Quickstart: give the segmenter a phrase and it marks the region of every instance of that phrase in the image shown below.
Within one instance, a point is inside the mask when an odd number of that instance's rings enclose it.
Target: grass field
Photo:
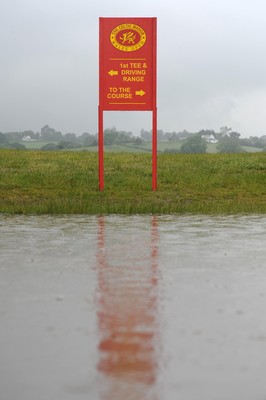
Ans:
[[[0,212],[14,214],[116,214],[155,213],[159,214],[172,213],[234,214],[241,213],[266,213],[266,153],[216,154],[187,155],[183,154],[158,154],[158,191],[151,192],[151,154],[131,153],[105,153],[105,191],[98,192],[98,171],[97,152],[55,152],[0,150]]]

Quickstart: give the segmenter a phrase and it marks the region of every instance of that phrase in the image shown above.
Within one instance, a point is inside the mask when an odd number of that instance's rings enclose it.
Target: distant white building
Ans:
[[[33,141],[33,140],[28,134],[27,136],[23,136],[22,139],[22,141],[29,142],[29,141]]]
[[[218,143],[218,142],[215,137],[211,134],[212,135],[202,135],[201,137],[205,140],[206,140],[207,143]]]

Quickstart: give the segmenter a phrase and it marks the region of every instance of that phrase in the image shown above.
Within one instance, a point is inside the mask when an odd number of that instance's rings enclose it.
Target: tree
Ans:
[[[76,142],[77,139],[75,133],[67,133],[63,136],[63,140],[70,142]]]
[[[150,130],[149,132],[144,130],[145,129],[141,129],[140,135],[143,140],[149,142],[152,140],[152,133]]]
[[[230,136],[230,131],[231,133],[232,129],[227,127],[228,126],[223,126],[225,127],[221,127],[220,130],[220,136],[223,137]]]
[[[115,127],[114,127],[110,129],[105,129],[104,134],[104,144],[107,145],[111,145],[125,143],[129,143],[134,142],[134,138],[132,138],[132,134],[131,132],[121,131],[117,131]]]
[[[98,142],[96,135],[92,135],[88,133],[85,136],[83,133],[82,137],[83,135],[83,145],[84,147],[91,146],[97,146]]]
[[[160,141],[164,141],[165,140],[165,136],[163,130],[157,130],[157,140]]]
[[[237,153],[244,152],[244,151],[241,146],[238,139],[234,137],[229,137],[227,136],[220,140],[218,144],[217,145],[217,149],[218,153]]]
[[[54,129],[49,127],[49,125],[45,125],[45,126],[41,128],[41,139],[47,141],[58,141],[62,139],[62,133]]]
[[[41,150],[50,151],[59,150],[61,149],[57,144],[53,143],[49,143],[41,147]]]
[[[205,140],[200,137],[202,136],[197,135],[193,135],[193,136],[185,140],[181,147],[180,148],[180,152],[183,153],[206,153],[207,148],[207,144]]]
[[[143,128],[140,133],[141,138],[145,141],[149,142],[152,141],[152,137],[153,133],[152,130],[148,131],[145,131]],[[158,131],[157,129],[157,140],[160,141],[164,141],[169,140],[169,138],[173,135],[169,133],[166,134],[162,131],[164,130],[159,129]]]
[[[264,148],[266,145],[266,137],[264,136],[260,137],[260,138],[256,136],[251,136],[248,138],[239,139],[239,143],[243,146],[247,146],[259,148]]]
[[[104,130],[104,144],[107,145],[113,145],[118,143],[118,138],[119,134],[115,127],[111,128],[108,128]]]
[[[4,134],[0,132],[0,144],[9,144],[9,142],[5,134]]]
[[[231,137],[229,138],[239,139],[240,138],[240,134],[239,133],[235,131],[231,131],[229,135]]]
[[[143,144],[143,139],[139,138],[141,137],[136,137],[134,140],[135,145],[137,145],[138,146]]]
[[[26,149],[25,145],[24,145],[20,143],[15,142],[11,144],[10,143],[10,147],[15,149],[18,150],[26,150]]]
[[[83,147],[81,146],[83,145],[78,142],[76,142],[65,140],[60,140],[62,141],[58,142],[57,146],[61,149],[70,149]]]

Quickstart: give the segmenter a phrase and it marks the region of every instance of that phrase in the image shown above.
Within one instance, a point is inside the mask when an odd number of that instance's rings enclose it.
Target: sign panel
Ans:
[[[124,111],[132,110],[139,111],[153,111],[156,107],[156,18],[100,18],[100,27],[99,82],[99,103],[102,110],[113,110]]]
[[[98,117],[99,135],[98,133],[99,187],[100,191],[104,189],[104,144],[103,111],[152,111],[153,116],[152,121],[152,190],[157,190],[157,126],[156,85],[156,40],[157,18],[134,18],[120,17],[118,18],[100,18],[99,40],[99,98]]]

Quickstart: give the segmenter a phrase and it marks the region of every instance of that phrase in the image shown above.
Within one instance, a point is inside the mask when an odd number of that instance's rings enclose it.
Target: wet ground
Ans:
[[[52,217],[0,216],[0,398],[4,400],[66,400],[70,399],[115,400],[237,400],[266,400],[266,216],[221,217],[187,216],[110,216],[106,217],[70,216]]]

